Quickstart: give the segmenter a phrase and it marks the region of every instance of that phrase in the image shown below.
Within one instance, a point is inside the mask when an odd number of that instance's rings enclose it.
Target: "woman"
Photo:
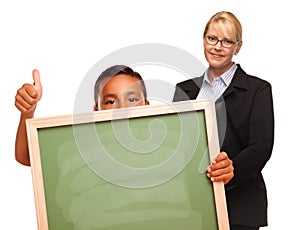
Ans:
[[[271,155],[274,137],[274,118],[271,85],[266,81],[247,74],[240,65],[233,62],[233,56],[238,54],[242,46],[242,27],[238,19],[232,13],[222,11],[213,15],[206,25],[203,36],[204,53],[209,66],[203,76],[185,81],[177,84],[173,101],[200,99],[210,99],[215,100],[220,141],[221,153],[217,156],[217,160],[208,168],[208,176],[216,181],[224,180],[225,186],[228,212],[229,213],[230,229],[234,230],[241,229],[257,229],[261,226],[267,226],[267,197],[265,183],[261,172]]]

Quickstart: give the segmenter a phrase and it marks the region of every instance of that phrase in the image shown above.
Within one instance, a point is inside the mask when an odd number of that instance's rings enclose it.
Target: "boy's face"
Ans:
[[[103,110],[117,108],[122,108],[136,106],[144,105],[148,105],[149,103],[144,97],[144,96],[139,79],[125,74],[120,74],[113,77],[109,77],[105,79],[102,83],[101,81],[99,98],[98,105],[98,109]]]

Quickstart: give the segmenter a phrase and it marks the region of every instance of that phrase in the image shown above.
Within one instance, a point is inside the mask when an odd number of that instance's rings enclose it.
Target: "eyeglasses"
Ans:
[[[235,42],[228,39],[219,40],[217,37],[211,36],[205,36],[206,42],[211,45],[217,45],[218,42],[220,42],[223,47],[226,48],[230,48],[234,45],[239,43],[239,41],[237,41]]]

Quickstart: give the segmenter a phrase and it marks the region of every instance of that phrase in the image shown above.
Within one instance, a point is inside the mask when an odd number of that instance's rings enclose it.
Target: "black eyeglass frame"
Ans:
[[[209,35],[206,35],[205,38],[206,42],[210,45],[217,45],[218,43],[219,42],[220,42],[222,47],[226,48],[230,48],[234,45],[236,45],[241,41],[234,41],[227,39],[225,39],[219,40],[217,37]],[[230,43],[224,46],[224,42],[228,42]],[[209,39],[211,38],[216,40],[213,42],[210,40]]]

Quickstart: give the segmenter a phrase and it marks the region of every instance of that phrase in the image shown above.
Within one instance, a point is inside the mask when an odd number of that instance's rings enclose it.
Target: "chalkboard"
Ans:
[[[211,183],[206,174],[206,170],[211,161],[219,151],[214,104],[210,101],[200,101],[178,102],[168,105],[139,106],[134,108],[108,110],[83,114],[57,116],[53,117],[28,119],[26,123],[32,171],[38,228],[53,230],[59,229],[108,230],[148,230],[217,229],[229,229],[224,188],[223,183]]]

